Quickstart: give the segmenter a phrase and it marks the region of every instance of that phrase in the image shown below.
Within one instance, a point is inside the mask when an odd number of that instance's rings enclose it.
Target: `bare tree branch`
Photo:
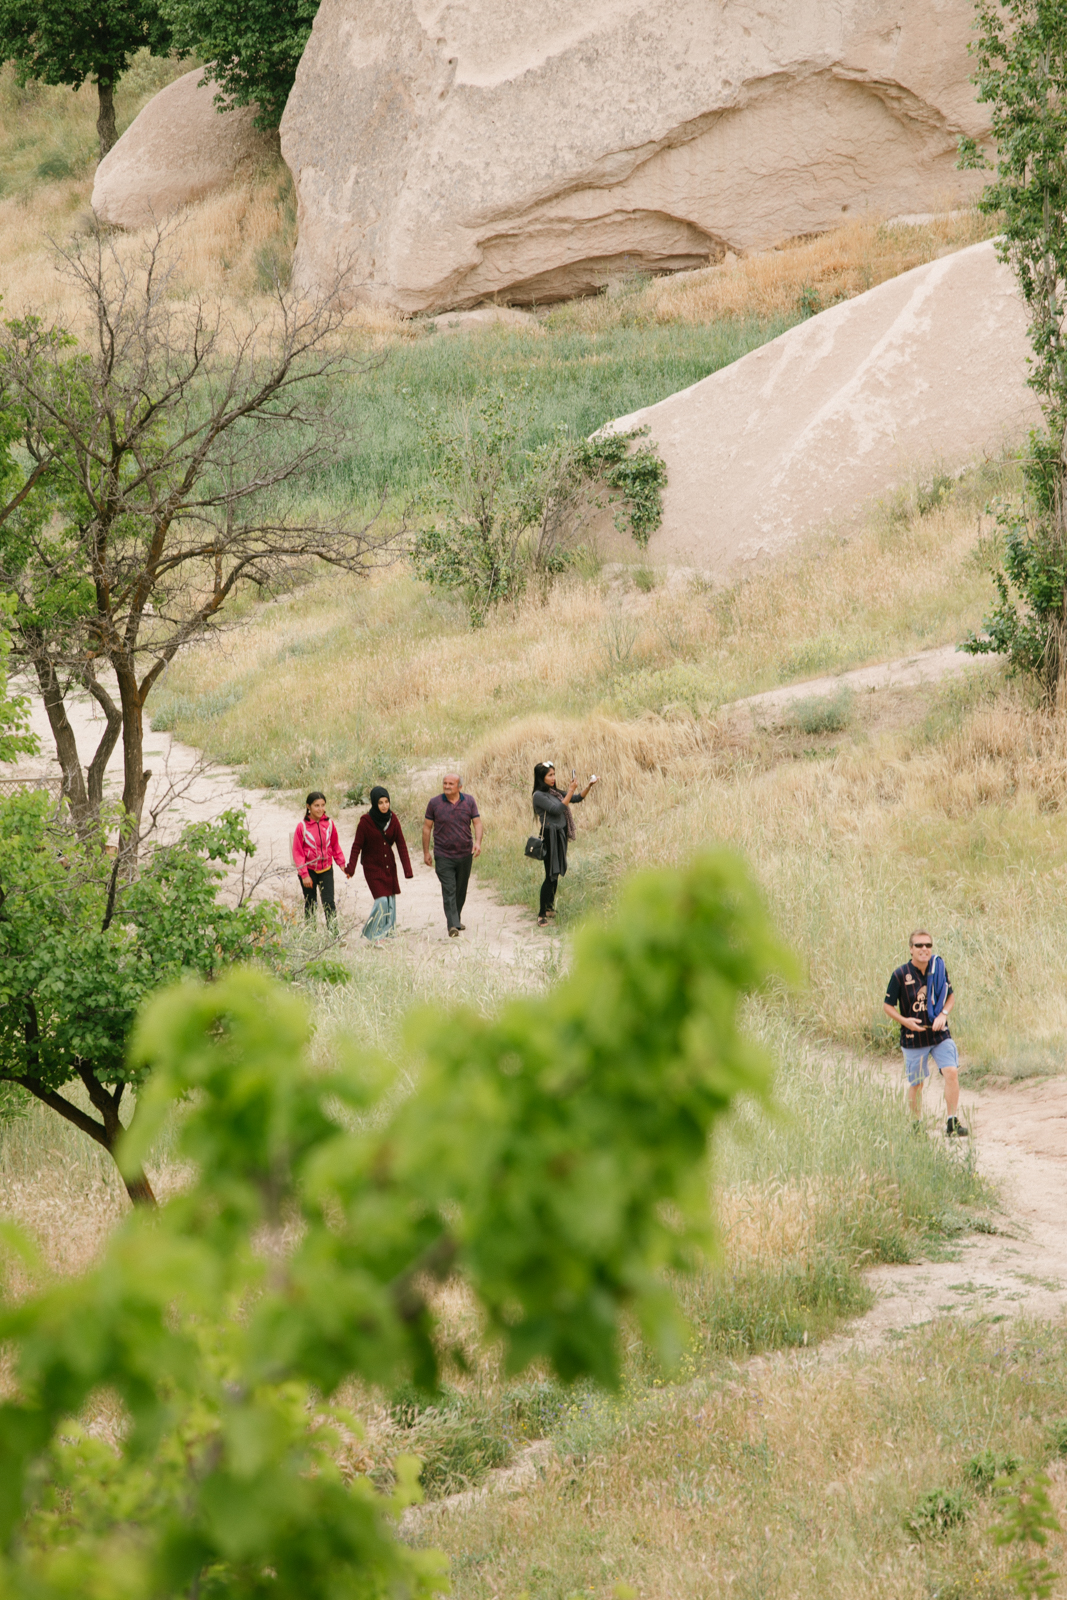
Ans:
[[[278,288],[268,316],[242,321],[219,303],[178,297],[174,228],[160,227],[132,265],[112,238],[98,233],[57,250],[58,269],[75,281],[89,308],[92,335],[75,347],[68,332],[27,318],[0,333],[3,386],[24,419],[25,449],[35,465],[8,508],[0,507],[0,579],[20,600],[14,653],[35,664],[72,805],[87,816],[100,809],[104,767],[122,734],[124,808],[139,825],[147,786],[143,755],[144,705],[164,669],[182,647],[212,627],[242,583],[268,584],[283,573],[321,561],[356,574],[392,551],[406,530],[383,531],[378,517],[308,517],[307,500],[315,476],[352,448],[337,404],[338,386],[369,365],[344,331],[339,284],[310,304]],[[90,693],[105,715],[105,732],[84,776],[63,701],[75,682]],[[114,675],[114,693],[102,687],[97,670],[104,661]]]

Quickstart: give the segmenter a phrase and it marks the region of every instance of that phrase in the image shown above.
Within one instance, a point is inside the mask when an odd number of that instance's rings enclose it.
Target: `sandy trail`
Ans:
[[[723,708],[727,711],[745,709],[756,720],[772,720],[788,706],[802,699],[829,697],[846,687],[861,693],[890,689],[895,690],[939,682],[947,677],[956,677],[983,663],[984,658],[963,654],[953,645],[947,645],[890,661],[791,684],[738,700]]]
[[[1067,1309],[1067,1079],[1050,1079],[967,1091],[964,1070],[960,1106],[971,1132],[979,1171],[997,1184],[1004,1210],[993,1218],[994,1233],[975,1233],[954,1242],[941,1259],[925,1259],[903,1267],[880,1266],[867,1276],[878,1297],[873,1309],[841,1335],[821,1345],[818,1359],[835,1359],[847,1350],[875,1346],[921,1324],[946,1315],[993,1323],[1018,1315],[1059,1321]],[[930,1137],[943,1137],[945,1110],[936,1073],[924,1094],[926,1112],[937,1119]],[[901,1081],[900,1068],[882,1068],[897,1086]],[[954,1145],[961,1160],[966,1159],[966,1140]]]
[[[291,838],[301,811],[281,802],[269,791],[246,788],[232,770],[205,762],[202,753],[162,732],[148,731],[145,738],[145,767],[152,772],[146,803],[146,815],[170,794],[170,803],[160,820],[159,837],[170,838],[187,822],[209,820],[228,807],[248,806],[249,831],[257,847],[244,887],[259,880],[252,897],[271,895],[296,908],[301,904],[299,883],[291,861]],[[463,950],[509,963],[526,960],[531,946],[543,950],[546,942],[532,912],[499,903],[473,872],[464,912],[465,934],[457,940],[448,940],[437,876],[421,859],[422,807],[401,817],[415,875],[411,881],[401,878],[398,918],[401,948],[412,941],[448,947],[448,959],[463,959]],[[359,924],[369,915],[372,899],[360,868],[351,881],[335,869],[335,890],[340,920],[351,928],[349,944],[358,941]],[[42,703],[33,697],[31,724],[41,741],[41,755],[5,770],[4,777],[59,779],[60,772]],[[102,733],[105,721],[96,704],[86,696],[68,700],[68,713],[83,761],[88,761]],[[343,851],[348,854],[362,808],[350,808],[334,814]],[[113,754],[107,769],[108,793],[121,792],[121,747]],[[427,800],[436,789],[427,776]]]

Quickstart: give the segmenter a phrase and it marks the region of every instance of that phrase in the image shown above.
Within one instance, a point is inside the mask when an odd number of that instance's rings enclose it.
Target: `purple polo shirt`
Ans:
[[[435,796],[428,803],[424,817],[433,823],[433,854],[454,859],[471,855],[473,851],[471,824],[480,814],[474,797],[461,792],[458,802],[452,804],[443,793]]]

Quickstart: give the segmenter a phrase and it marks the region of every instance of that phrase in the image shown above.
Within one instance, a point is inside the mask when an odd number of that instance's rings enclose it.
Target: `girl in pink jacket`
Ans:
[[[307,795],[305,817],[295,830],[292,853],[302,886],[306,919],[314,920],[316,910],[316,895],[320,893],[326,922],[332,922],[336,916],[333,869],[333,862],[344,869],[345,859],[340,847],[336,826],[326,815],[326,798],[320,791],[314,791]]]

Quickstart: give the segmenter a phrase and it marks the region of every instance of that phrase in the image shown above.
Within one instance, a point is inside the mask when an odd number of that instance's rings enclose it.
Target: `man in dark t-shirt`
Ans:
[[[473,856],[480,855],[483,826],[474,796],[462,793],[460,777],[454,773],[444,777],[442,793],[432,798],[426,808],[422,838],[425,865],[434,867],[440,882],[449,937],[457,937],[464,928],[461,918],[469,881]]]
[[[909,1104],[914,1118],[920,1117],[923,1084],[930,1074],[929,1061],[931,1056],[943,1081],[947,1118],[946,1134],[967,1137],[968,1130],[959,1119],[958,1051],[948,1029],[948,1017],[954,1005],[954,995],[942,958],[933,956],[933,937],[924,930],[916,930],[910,937],[910,961],[895,969],[889,980],[884,1001],[885,1014],[901,1024],[900,1040],[908,1086]]]

